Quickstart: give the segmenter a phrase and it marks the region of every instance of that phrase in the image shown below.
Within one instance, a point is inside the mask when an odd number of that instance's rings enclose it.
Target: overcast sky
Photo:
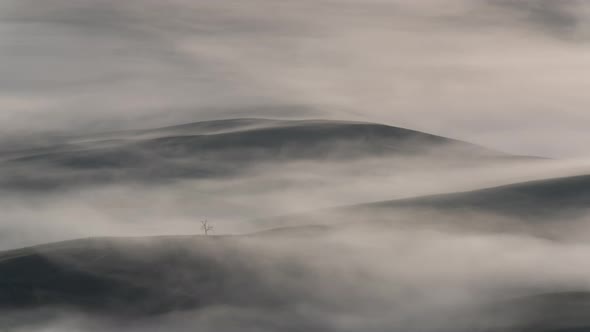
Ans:
[[[0,131],[4,134],[30,133],[49,130],[96,131],[155,126],[217,118],[242,117],[338,118],[382,122],[467,140],[511,152],[560,157],[590,157],[590,34],[590,2],[570,0],[173,0],[0,0]]]

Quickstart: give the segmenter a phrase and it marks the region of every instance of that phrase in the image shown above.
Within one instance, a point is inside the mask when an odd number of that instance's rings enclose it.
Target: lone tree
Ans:
[[[201,223],[201,228],[204,232],[205,235],[209,235],[209,231],[213,230],[213,226],[209,224],[208,220],[202,220]]]

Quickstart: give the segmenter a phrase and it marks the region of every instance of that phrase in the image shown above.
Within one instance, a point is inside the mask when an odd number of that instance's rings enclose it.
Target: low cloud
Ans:
[[[8,0],[0,2],[0,127],[2,159],[0,167],[0,250],[78,238],[107,236],[200,235],[200,220],[209,219],[222,246],[209,248],[203,238],[193,238],[197,249],[182,256],[224,265],[242,303],[209,303],[198,310],[178,310],[151,318],[124,320],[55,307],[1,315],[0,325],[14,331],[179,331],[384,331],[447,331],[518,324],[532,318],[526,314],[495,309],[534,295],[590,292],[588,260],[588,213],[564,216],[557,213],[538,220],[492,211],[447,211],[411,206],[405,209],[329,214],[334,207],[469,190],[588,173],[590,98],[581,88],[589,85],[589,30],[590,7],[585,1],[505,0],[448,1],[318,0],[125,1],[103,0]],[[567,160],[525,159],[456,160],[455,145],[426,150],[419,156],[332,158],[276,162],[261,159],[249,164],[212,164],[197,171],[185,165],[203,165],[203,153],[173,159],[165,148],[160,156],[140,147],[125,159],[111,153],[98,168],[84,152],[119,145],[131,133],[114,131],[180,124],[204,119],[250,117],[317,118],[370,121],[406,127],[478,143],[509,153],[571,158]],[[193,270],[167,274],[165,291],[205,287],[191,279]],[[148,244],[130,257],[145,264],[160,247]],[[66,159],[56,152],[81,152],[81,158]],[[88,266],[103,268],[99,254]],[[263,289],[263,299],[247,296]],[[109,132],[99,137],[87,134]]]
[[[42,110],[4,107],[2,132],[56,130],[91,131],[146,127],[233,116],[309,117],[310,112],[287,111],[280,105],[302,105],[304,109],[313,109],[314,117],[366,120],[404,126],[469,140],[516,153],[549,156],[581,156],[589,153],[581,141],[587,141],[585,127],[590,102],[581,87],[589,85],[583,73],[588,65],[588,7],[584,1],[424,1],[417,4],[399,1],[272,1],[258,0],[247,3],[229,0],[215,2],[174,0],[165,4],[149,1],[119,3],[105,0],[75,2],[52,0],[47,2],[23,1],[4,1],[1,18],[3,50],[1,64],[3,98],[45,102]]]

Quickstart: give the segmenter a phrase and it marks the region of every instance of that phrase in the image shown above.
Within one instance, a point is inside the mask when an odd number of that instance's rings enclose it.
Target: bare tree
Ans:
[[[209,235],[209,232],[214,228],[213,226],[209,224],[208,220],[202,220],[201,223],[202,224],[201,229],[204,231],[205,235]]]

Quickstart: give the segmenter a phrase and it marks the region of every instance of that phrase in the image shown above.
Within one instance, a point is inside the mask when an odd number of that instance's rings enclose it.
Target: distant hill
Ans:
[[[18,150],[0,155],[3,169],[8,169],[10,175],[0,179],[0,187],[43,189],[73,184],[103,183],[117,181],[142,181],[153,182],[182,178],[205,178],[235,175],[257,166],[275,163],[308,160],[319,161],[343,161],[382,157],[427,156],[441,160],[452,160],[458,162],[484,161],[523,158],[506,154],[468,143],[412,130],[379,124],[358,122],[314,120],[228,119],[224,120],[207,121],[154,129],[111,133],[64,139],[62,143],[54,146]],[[51,175],[38,176],[42,173]]]
[[[577,176],[540,180],[458,193],[446,194],[357,205],[348,209],[381,209],[412,208],[426,208],[444,211],[451,211],[470,210],[523,218],[550,218],[560,215],[590,209],[590,175]]]
[[[368,203],[276,217],[256,222],[273,228],[279,225],[286,227],[313,224],[337,224],[349,226],[386,226],[391,224],[413,226],[420,225],[467,230],[504,231],[523,231],[545,236],[567,229],[567,225],[577,222],[577,218],[583,216],[590,211],[590,175],[576,176],[533,181],[477,190],[404,199]]]

